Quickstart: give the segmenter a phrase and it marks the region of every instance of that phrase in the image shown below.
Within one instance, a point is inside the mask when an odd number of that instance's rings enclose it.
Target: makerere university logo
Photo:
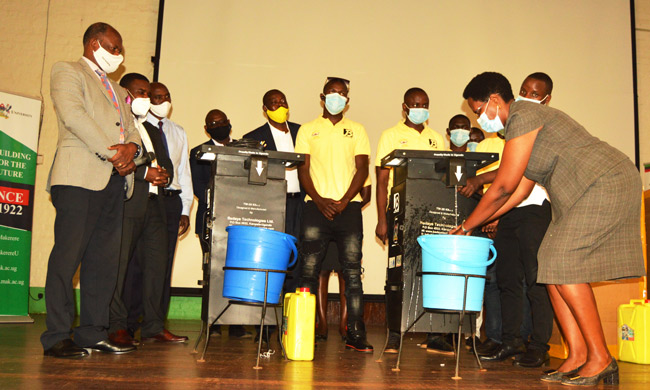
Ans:
[[[8,113],[9,114],[11,110],[12,106],[8,104],[0,103],[0,117],[3,118],[8,119],[9,117]]]

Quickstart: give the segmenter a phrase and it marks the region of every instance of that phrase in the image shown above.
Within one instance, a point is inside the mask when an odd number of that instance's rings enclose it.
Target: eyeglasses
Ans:
[[[480,116],[480,113],[481,109],[489,103],[489,98],[488,101],[484,102],[481,106],[478,107],[475,113],[478,116]]]

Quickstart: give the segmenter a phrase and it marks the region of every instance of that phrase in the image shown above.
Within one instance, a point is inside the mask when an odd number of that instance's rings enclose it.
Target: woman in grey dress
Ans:
[[[604,142],[590,135],[583,127],[561,111],[545,106],[523,101],[514,102],[510,82],[500,73],[485,72],[471,80],[463,94],[471,110],[479,117],[478,122],[488,132],[505,131],[506,143],[497,177],[472,214],[450,234],[468,234],[485,223],[499,217],[526,198],[536,182],[546,187],[551,202],[553,218],[538,253],[538,283],[546,283],[556,317],[569,348],[569,356],[561,366],[542,375],[542,380],[570,385],[595,385],[602,380],[609,384],[618,384],[618,367],[607,348],[593,292],[589,283],[615,279],[640,276],[645,273],[640,238],[640,209],[642,192],[639,173],[627,156]]]

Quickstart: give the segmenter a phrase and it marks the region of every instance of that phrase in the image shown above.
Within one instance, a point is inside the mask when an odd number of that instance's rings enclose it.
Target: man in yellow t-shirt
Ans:
[[[396,149],[423,150],[445,150],[444,137],[425,125],[428,118],[429,98],[425,91],[420,88],[411,88],[405,92],[402,110],[406,118],[383,132],[379,141],[375,165],[377,180],[377,192],[376,197],[377,203],[378,221],[375,232],[377,237],[385,244],[387,239],[387,223],[386,219],[388,191],[392,186],[392,169],[381,167],[381,159]],[[399,330],[390,330],[388,344],[384,352],[389,353],[398,353],[400,338]]]
[[[449,150],[455,152],[466,152],[471,136],[471,123],[469,118],[463,114],[457,114],[449,120],[448,128],[446,130],[450,142],[450,146]]]
[[[336,241],[346,287],[345,294],[347,299],[348,319],[346,339],[346,348],[371,353],[374,348],[367,342],[363,314],[363,291],[361,277],[362,242],[363,236],[360,191],[368,175],[368,165],[370,150],[368,137],[363,126],[344,117],[343,112],[348,102],[349,81],[338,78],[328,78],[320,98],[325,103],[322,116],[301,126],[296,139],[295,152],[305,155],[305,161],[297,168],[300,182],[307,195],[301,230],[301,247],[302,271],[301,286],[310,288],[313,293],[317,293],[319,273],[330,240]]]
[[[379,141],[375,163],[375,167],[377,179],[377,191],[376,195],[378,216],[378,221],[375,234],[385,245],[387,238],[387,225],[386,218],[388,191],[392,186],[392,170],[381,166],[381,159],[396,149],[419,150],[445,150],[444,137],[427,126],[429,99],[425,91],[419,88],[411,88],[405,92],[402,110],[406,117],[394,126],[384,131],[381,136]]]

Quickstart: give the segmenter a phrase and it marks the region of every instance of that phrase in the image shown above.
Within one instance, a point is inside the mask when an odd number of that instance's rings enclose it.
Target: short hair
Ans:
[[[421,88],[417,87],[412,87],[405,92],[404,97],[404,102],[406,101],[407,97],[411,96],[413,94],[418,93],[422,93],[428,97],[427,93]]]
[[[281,91],[277,89],[271,89],[264,94],[263,97],[262,101],[265,106],[266,104],[266,100],[270,98],[271,95],[278,93],[279,93],[283,95],[285,94]]]
[[[83,36],[83,45],[85,46],[91,39],[96,38],[106,33],[108,29],[113,28],[109,24],[102,22],[99,22],[92,24],[88,27]]]
[[[449,129],[451,126],[453,121],[459,118],[462,118],[465,119],[469,124],[471,128],[471,122],[469,118],[466,115],[462,114],[458,114],[454,116],[449,120],[448,127]]]
[[[347,91],[349,92],[350,86],[350,81],[347,79],[342,78],[338,77],[327,77],[323,89],[323,93],[327,92],[326,91],[327,86],[335,82],[341,83],[345,85]]]
[[[514,98],[512,91],[511,85],[505,76],[496,72],[484,72],[474,77],[465,88],[463,92],[463,98],[466,99],[471,98],[477,101],[484,102],[488,100],[490,95],[496,93],[502,97],[504,101],[508,102]]]
[[[218,109],[211,109],[206,115],[205,120],[204,120],[206,125],[208,124],[208,120],[212,115],[223,114],[226,118],[227,120],[227,115],[222,111]]]
[[[529,78],[544,82],[546,86],[546,92],[549,96],[552,92],[553,88],[553,82],[549,75],[545,73],[541,72],[536,72],[527,76],[526,78]]]
[[[485,138],[485,135],[482,130],[476,127],[471,127],[470,132],[470,138],[473,132],[474,133],[479,133],[482,140],[486,139]]]
[[[125,74],[120,80],[118,84],[124,88],[128,88],[129,85],[135,80],[141,80],[146,82],[149,83],[149,81],[147,77],[141,74],[137,73],[127,73],[129,74]]]

